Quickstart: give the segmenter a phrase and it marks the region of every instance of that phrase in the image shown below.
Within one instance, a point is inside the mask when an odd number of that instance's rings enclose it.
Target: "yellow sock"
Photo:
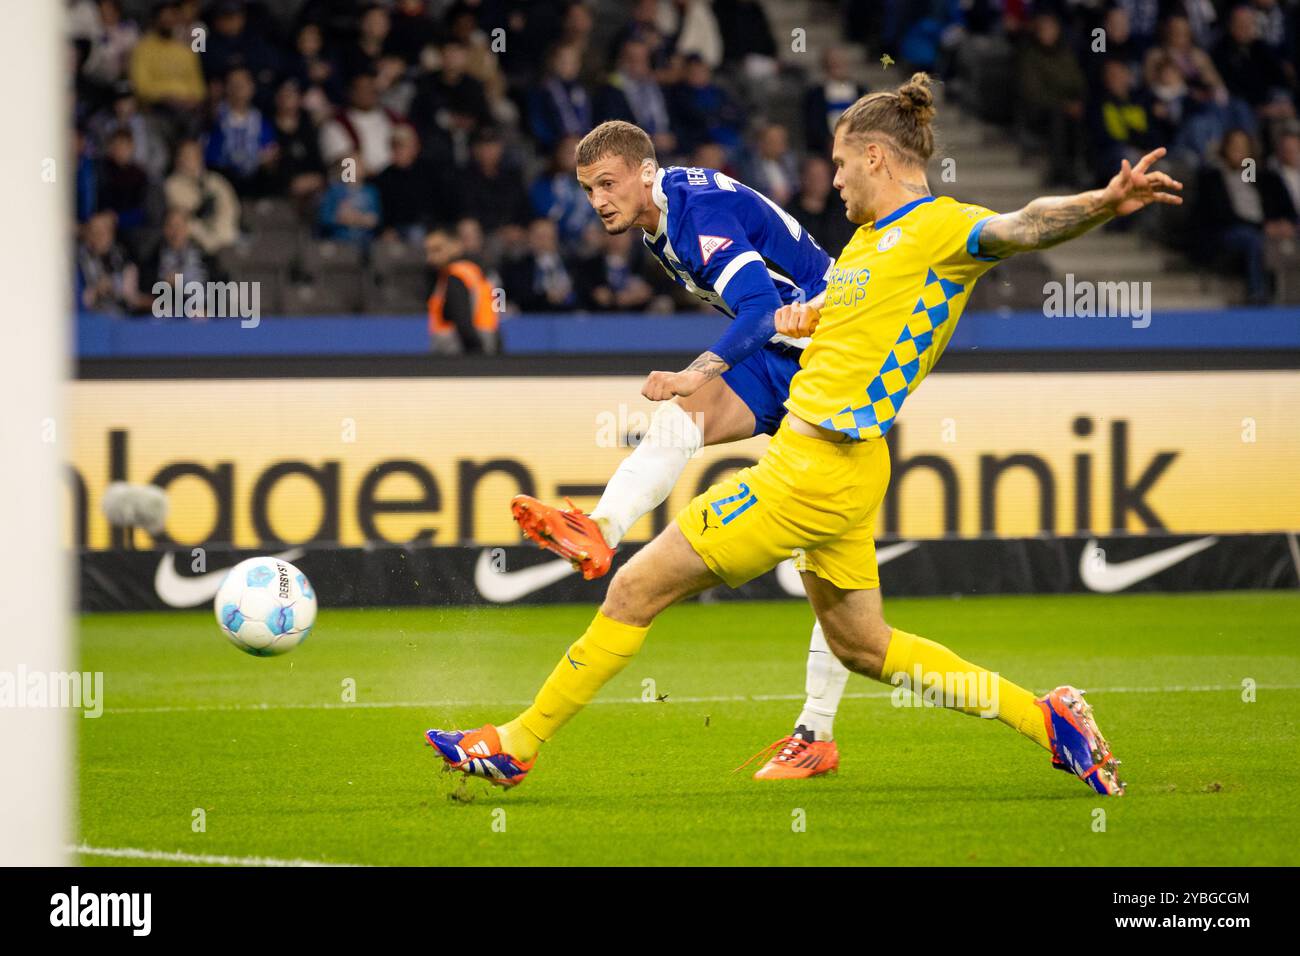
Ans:
[[[996,692],[995,712],[997,719],[1046,749],[1051,749],[1043,714],[1031,692],[983,668],[965,661],[948,648],[916,635],[894,629],[882,669],[881,680],[895,686],[905,682],[916,694],[967,714],[984,715],[990,709],[988,705]]]
[[[542,686],[532,705],[516,718],[498,729],[503,750],[524,761],[532,759],[543,741],[548,740],[566,723],[591,701],[597,692],[626,666],[641,647],[649,628],[627,625],[598,612],[586,632],[571,646]]]

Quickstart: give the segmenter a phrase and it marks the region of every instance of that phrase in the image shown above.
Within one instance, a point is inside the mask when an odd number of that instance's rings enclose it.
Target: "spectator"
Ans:
[[[833,186],[834,171],[829,161],[821,155],[813,154],[806,157],[800,167],[799,191],[785,208],[832,257],[837,257],[858,227],[848,220],[845,206]]]
[[[74,126],[71,138],[74,148],[73,152],[75,167],[75,204],[76,220],[79,224],[84,223],[94,214],[98,204],[97,189],[96,164],[84,133]]]
[[[296,79],[303,98],[303,104],[319,123],[331,112],[331,103],[340,101],[344,94],[340,73],[334,61],[325,53],[323,32],[318,24],[309,22],[301,27],[295,39],[295,52],[290,58],[289,75]]]
[[[724,44],[724,62],[742,67],[746,76],[753,80],[759,80],[775,75],[777,68],[775,40],[764,7],[756,0],[715,0],[713,9]]]
[[[1271,50],[1281,57],[1293,85],[1295,81],[1296,42],[1294,21],[1288,25],[1288,14],[1277,0],[1253,0],[1252,7],[1256,17],[1258,34]],[[1292,4],[1290,14],[1293,21],[1297,12]]]
[[[593,311],[620,312],[643,311],[654,298],[654,289],[641,274],[643,258],[638,247],[644,248],[641,243],[634,243],[628,231],[610,235],[602,229],[599,249],[597,253],[581,261],[575,271],[580,306]]]
[[[460,183],[460,207],[473,213],[483,225],[485,232],[490,233],[503,226],[524,223],[531,217],[528,198],[517,169],[505,166],[504,144],[495,129],[488,127],[477,134],[471,149],[471,162]]]
[[[207,284],[211,275],[211,267],[208,258],[190,235],[190,216],[181,209],[169,209],[163,221],[162,241],[145,270],[147,280],[144,287],[153,291],[158,283],[170,285],[177,283],[182,288],[192,282]],[[186,317],[202,317],[202,313],[192,314],[187,313]]]
[[[388,9],[381,4],[371,2],[363,8],[357,21],[357,35],[343,51],[341,61],[344,76],[349,79],[361,73],[378,74],[381,58],[390,51],[391,23]]]
[[[488,38],[479,26],[475,6],[463,0],[457,0],[445,15],[449,39],[465,51],[465,72],[481,86],[489,106],[492,118],[498,122],[514,122],[517,117],[516,111],[506,95],[506,82],[496,54],[490,48]]]
[[[504,23],[506,31],[506,42],[500,56],[501,64],[512,86],[524,87],[540,73],[544,53],[557,43],[568,25],[565,12],[571,0],[535,0],[525,3],[509,2],[507,15],[493,19],[493,25]]]
[[[1062,39],[1059,19],[1051,13],[1041,13],[1033,18],[1031,36],[1022,48],[1018,64],[1019,94],[1023,109],[1022,121],[1031,129],[1045,133],[1049,159],[1048,184],[1074,188],[1080,184],[1076,164],[1083,145],[1080,130],[1084,115],[1085,80],[1077,59]]]
[[[448,201],[433,170],[420,157],[420,140],[414,129],[406,124],[394,129],[393,162],[373,181],[379,195],[382,213],[380,228],[383,238],[390,240],[420,242],[431,225],[438,221],[447,222],[454,218]]]
[[[259,31],[249,27],[244,0],[220,0],[212,7],[211,26],[202,62],[205,74],[209,79],[227,76],[232,69],[243,67],[248,70],[256,86],[269,90],[280,70],[279,56],[276,51],[263,37]]]
[[[460,239],[448,228],[441,226],[434,228],[425,239],[426,260],[432,274],[432,291],[428,300],[429,327],[433,351],[441,353],[495,353],[497,346],[498,306],[496,290],[490,285],[481,268],[466,257]]]
[[[556,222],[562,244],[567,248],[573,248],[580,239],[585,228],[598,219],[576,177],[575,155],[578,137],[566,136],[553,149],[549,171],[534,182],[529,193],[533,211]]]
[[[511,304],[526,313],[533,312],[561,311],[577,307],[577,298],[572,271],[559,250],[557,225],[550,219],[538,218],[529,225],[526,252],[502,264],[502,274],[508,300]]]
[[[117,129],[128,129],[132,136],[135,162],[153,179],[159,178],[165,173],[169,159],[169,154],[166,144],[157,131],[154,123],[139,110],[137,100],[129,82],[122,80],[115,85],[109,109],[96,115],[89,123],[93,138],[101,152],[106,151],[109,138]]]
[[[664,95],[651,69],[650,52],[645,42],[629,38],[621,47],[616,69],[599,93],[596,112],[598,120],[620,119],[635,123],[649,134],[659,152],[667,154],[676,149],[676,139],[670,128],[670,120]]]
[[[468,73],[469,51],[460,43],[446,43],[441,50],[441,65],[438,72],[426,75],[419,81],[415,98],[411,110],[411,118],[423,135],[440,132],[446,135],[457,127],[471,131],[490,124],[493,116],[482,84]]]
[[[564,11],[559,34],[555,43],[550,49],[560,46],[572,47],[578,51],[581,64],[580,78],[586,88],[591,89],[602,80],[602,72],[603,64],[596,64],[597,58],[590,56],[591,40],[595,24],[594,17],[588,4],[582,0],[571,0]]]
[[[1090,124],[1095,179],[1103,182],[1109,179],[1120,166],[1124,158],[1135,164],[1145,152],[1157,145],[1152,136],[1152,120],[1148,107],[1148,96],[1134,92],[1134,77],[1127,63],[1119,59],[1106,59],[1102,69],[1102,89],[1090,107]]]
[[[553,150],[562,137],[582,136],[593,127],[590,97],[578,78],[581,68],[581,50],[572,44],[554,47],[547,58],[547,71],[538,84],[530,88],[527,95],[529,127],[541,150]]]
[[[1190,91],[1200,100],[1226,106],[1229,97],[1228,92],[1209,55],[1193,43],[1191,25],[1185,16],[1174,15],[1167,18],[1162,25],[1160,44],[1148,51],[1144,63],[1145,81],[1150,86],[1155,86],[1163,64],[1171,63],[1177,68]]]
[[[164,185],[167,206],[185,211],[191,218],[190,232],[194,240],[206,254],[213,255],[234,244],[239,234],[239,201],[231,184],[219,174],[205,168],[201,144],[197,140],[189,139],[181,142],[177,147],[173,172]]]
[[[96,175],[97,210],[114,212],[115,230],[130,231],[146,224],[150,185],[147,172],[134,161],[134,141],[130,128],[122,127],[115,130],[109,138],[105,154],[98,164]]]
[[[734,178],[739,178],[739,174],[729,161],[727,151],[719,144],[711,142],[706,142],[698,145],[690,154],[690,165],[698,168],[719,170]]]
[[[318,135],[309,115],[303,107],[297,81],[291,77],[282,81],[276,92],[272,125],[276,147],[265,169],[264,183],[267,195],[286,195],[304,205],[324,188],[324,164],[320,153]]]
[[[255,86],[252,74],[246,67],[235,67],[226,75],[223,100],[218,107],[207,145],[205,158],[207,166],[225,176],[235,187],[241,197],[265,190],[262,181],[266,169],[275,162],[277,149],[274,127],[253,104]]]
[[[679,148],[688,151],[705,142],[719,143],[729,150],[735,150],[740,144],[740,129],[743,124],[743,118],[739,107],[722,87],[715,83],[710,67],[700,55],[692,54],[685,59],[682,81],[669,88],[669,109]]]
[[[698,56],[714,71],[723,61],[723,41],[717,20],[708,0],[672,0],[672,3],[660,3],[657,22],[660,31],[667,39],[669,47],[674,54],[686,57]]]
[[[1120,4],[1107,9],[1103,17],[1102,26],[1104,33],[1105,48],[1102,56],[1088,56],[1085,60],[1089,89],[1097,94],[1103,87],[1102,72],[1106,63],[1117,60],[1129,66],[1136,85],[1141,75],[1142,63],[1142,49],[1132,33],[1131,17],[1127,9]]]
[[[798,164],[789,147],[788,132],[784,126],[773,123],[765,125],[757,134],[754,152],[744,176],[746,184],[764,194],[779,205],[784,206],[790,201],[796,191],[799,178]]]
[[[822,82],[808,88],[804,96],[803,111],[806,143],[808,151],[822,155],[829,155],[834,126],[845,109],[867,92],[867,88],[853,80],[847,51],[839,47],[829,47],[822,56],[823,76]]]
[[[1265,304],[1269,299],[1269,278],[1265,267],[1264,244],[1266,217],[1262,191],[1253,178],[1245,175],[1246,161],[1256,156],[1249,133],[1241,129],[1233,129],[1225,136],[1213,163],[1201,172],[1199,183],[1197,223],[1208,245],[1205,253],[1209,259],[1224,258],[1230,265],[1244,269],[1247,283],[1247,300],[1249,304]]]
[[[177,39],[174,34],[177,22],[177,3],[173,0],[161,0],[154,8],[150,31],[133,47],[129,69],[131,84],[142,103],[181,112],[197,109],[203,102],[207,93],[198,56],[187,43]]]
[[[78,301],[81,308],[103,313],[121,315],[135,310],[141,306],[137,267],[128,260],[125,252],[116,240],[116,220],[113,213],[105,211],[91,216],[81,228],[81,240],[77,252],[77,271]]]
[[[358,245],[367,246],[376,233],[381,220],[381,200],[377,188],[366,180],[367,171],[363,160],[349,158],[340,161],[322,198],[318,213],[318,222],[321,236],[326,239]]]
[[[614,36],[611,47],[616,57],[628,41],[635,41],[645,45],[651,67],[656,70],[661,70],[667,65],[673,51],[668,39],[659,27],[659,7],[658,0],[632,0],[628,19]]]
[[[426,0],[397,0],[391,13],[392,27],[388,37],[387,50],[401,57],[408,65],[419,66],[426,62],[425,57],[431,53],[437,39],[437,27],[430,16]]]
[[[413,75],[401,57],[390,52],[380,57],[376,70],[376,86],[379,97],[380,105],[390,113],[402,117],[409,116],[417,90]]]
[[[325,162],[333,165],[346,157],[356,156],[371,174],[381,173],[391,162],[391,145],[393,129],[404,120],[379,106],[376,78],[372,73],[361,73],[352,77],[349,87],[349,103],[347,107],[336,112],[333,118],[323,125],[320,135],[320,149]]]
[[[1254,12],[1249,6],[1240,5],[1233,8],[1228,18],[1227,31],[1215,52],[1215,62],[1229,92],[1251,106],[1259,116],[1268,119],[1294,118],[1295,112],[1288,80],[1281,58],[1258,36],[1258,23]]]
[[[120,0],[78,0],[69,13],[69,31],[71,36],[89,44],[82,72],[89,81],[104,88],[110,88],[125,78],[131,53],[141,36],[137,27],[132,21],[123,19]]]
[[[1266,220],[1277,222],[1290,222],[1292,236],[1300,225],[1300,128],[1292,127],[1279,135],[1275,154],[1270,162],[1268,182],[1264,183]]]
[[[1159,17],[1162,4],[1161,0],[1114,0],[1113,7],[1123,10],[1127,24],[1127,30],[1139,53],[1152,45],[1156,37],[1159,25]],[[1109,36],[1109,21],[1107,21],[1107,28]]]

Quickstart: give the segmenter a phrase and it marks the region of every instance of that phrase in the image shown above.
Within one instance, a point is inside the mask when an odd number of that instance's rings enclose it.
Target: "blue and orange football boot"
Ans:
[[[500,738],[495,727],[489,724],[475,730],[464,731],[429,729],[425,735],[428,743],[437,749],[448,768],[485,780],[497,786],[512,787],[519,785],[535,764],[536,758],[523,762],[501,750]]]
[[[1119,779],[1118,768],[1120,761],[1114,758],[1093,717],[1092,708],[1084,699],[1085,692],[1064,684],[1035,701],[1043,711],[1052,750],[1052,767],[1076,775],[1102,796],[1123,796],[1126,785]]]
[[[566,510],[549,506],[528,495],[517,495],[511,501],[511,514],[526,536],[540,547],[551,551],[569,561],[588,581],[600,577],[609,571],[615,550],[607,544],[597,522],[567,500],[570,508]]]

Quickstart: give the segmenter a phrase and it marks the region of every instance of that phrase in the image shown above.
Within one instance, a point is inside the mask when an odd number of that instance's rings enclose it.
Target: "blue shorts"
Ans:
[[[736,366],[723,373],[722,378],[754,414],[756,422],[754,434],[765,433],[774,436],[786,412],[784,404],[789,395],[791,380],[800,367],[800,359],[803,350],[791,345],[769,342]]]

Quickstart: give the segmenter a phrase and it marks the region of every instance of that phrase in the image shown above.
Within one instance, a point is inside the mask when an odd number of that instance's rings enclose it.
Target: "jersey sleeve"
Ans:
[[[775,332],[773,315],[784,304],[774,285],[762,255],[752,246],[742,225],[734,214],[709,203],[690,210],[684,218],[676,250],[690,268],[709,283],[735,316],[733,322],[710,350],[733,367],[761,347]]]
[[[940,253],[940,260],[946,276],[958,281],[973,281],[981,276],[1001,259],[981,253],[979,242],[981,232],[987,223],[999,214],[985,207],[967,203],[955,203],[938,225],[939,235],[936,239],[935,247]]]

